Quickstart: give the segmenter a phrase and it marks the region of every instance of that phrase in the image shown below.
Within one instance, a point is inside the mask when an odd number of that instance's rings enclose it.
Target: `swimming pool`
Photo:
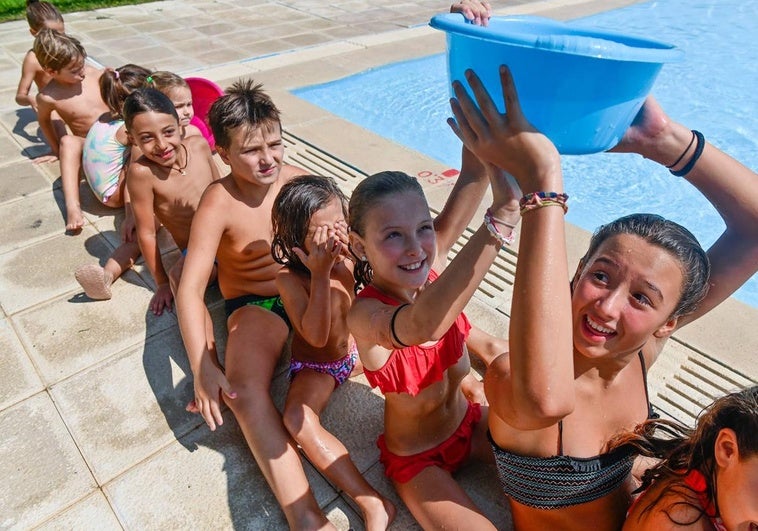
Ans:
[[[684,62],[664,65],[652,92],[673,118],[703,132],[708,140],[753,169],[758,168],[758,101],[754,96],[754,88],[758,83],[758,45],[754,39],[755,15],[758,11],[758,0],[668,0],[638,4],[581,19],[599,28],[651,37],[680,46],[685,52]],[[326,84],[297,89],[294,94],[326,109],[336,115],[456,168],[460,166],[460,143],[444,121],[450,115],[445,55],[439,55],[388,65]],[[565,156],[563,164],[566,189],[572,198],[568,221],[590,231],[603,223],[632,212],[655,212],[681,223],[691,230],[706,248],[712,244],[724,228],[723,222],[711,205],[686,181],[673,177],[664,169],[636,155],[597,154],[581,156]],[[735,294],[735,298],[758,308],[758,278],[757,274]]]

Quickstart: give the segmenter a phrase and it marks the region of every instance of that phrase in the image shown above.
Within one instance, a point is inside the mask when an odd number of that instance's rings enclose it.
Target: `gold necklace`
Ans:
[[[186,176],[186,168],[188,164],[189,158],[188,153],[186,147],[182,144],[180,144],[180,147],[183,148],[185,155],[185,162],[183,166],[181,166],[177,167],[172,165],[171,169],[175,170],[181,174],[179,175]]]

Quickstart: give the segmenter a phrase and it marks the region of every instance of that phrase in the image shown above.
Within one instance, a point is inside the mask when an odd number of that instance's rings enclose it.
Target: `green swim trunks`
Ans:
[[[270,311],[281,317],[291,330],[291,325],[283,305],[279,296],[267,297],[254,295],[250,294],[227,300],[225,300],[225,308],[227,319],[236,310],[244,306],[255,305]]]

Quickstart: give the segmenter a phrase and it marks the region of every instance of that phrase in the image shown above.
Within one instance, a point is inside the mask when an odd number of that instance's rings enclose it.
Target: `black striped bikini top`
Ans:
[[[623,446],[597,456],[588,458],[580,458],[563,455],[562,422],[559,420],[558,455],[550,457],[536,457],[516,455],[499,447],[488,432],[488,436],[494,452],[500,482],[505,494],[518,503],[540,509],[558,509],[589,502],[603,497],[620,487],[631,472],[635,454],[631,447]],[[648,397],[646,367],[641,350],[639,356],[642,369],[649,418],[657,418]]]

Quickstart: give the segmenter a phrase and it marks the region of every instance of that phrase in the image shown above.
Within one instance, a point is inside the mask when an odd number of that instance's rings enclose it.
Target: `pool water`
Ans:
[[[652,92],[672,118],[704,133],[709,141],[753,169],[758,169],[758,104],[753,89],[758,85],[758,42],[754,38],[758,0],[668,0],[642,3],[580,19],[598,28],[653,38],[679,46],[686,54],[683,62],[664,65]],[[460,142],[445,123],[451,114],[445,55],[439,55],[393,64],[329,83],[295,90],[295,94],[347,120],[456,168],[460,167]],[[665,169],[636,155],[622,154],[563,156],[565,187],[571,198],[567,220],[591,232],[603,223],[632,212],[653,212],[683,224],[695,234],[703,246],[709,247],[724,229],[724,223],[710,204],[685,180],[674,177]],[[758,308],[758,274],[735,293],[735,298]]]

